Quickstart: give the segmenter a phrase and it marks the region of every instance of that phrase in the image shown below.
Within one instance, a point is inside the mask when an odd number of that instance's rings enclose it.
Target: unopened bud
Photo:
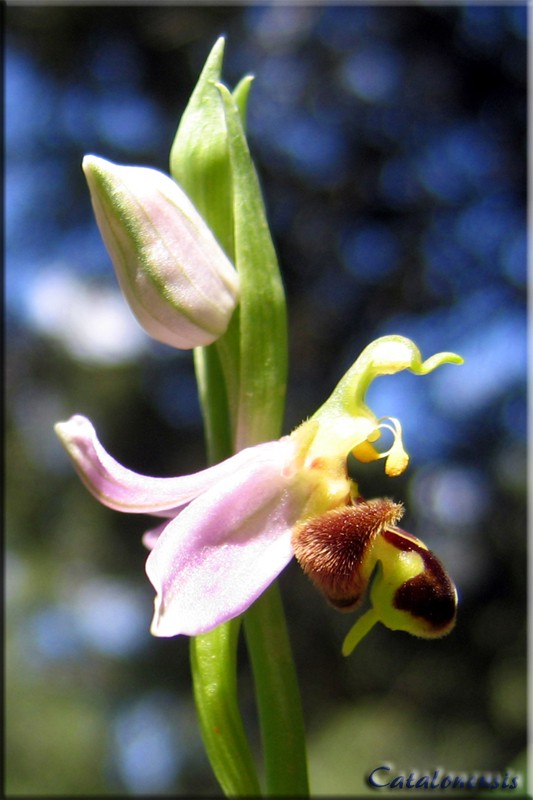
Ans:
[[[98,226],[113,263],[120,286],[138,321],[151,337],[173,347],[187,349],[210,344],[225,333],[238,300],[239,282],[237,273],[202,217],[178,184],[162,172],[147,167],[121,166],[94,156],[85,156],[83,165]]]

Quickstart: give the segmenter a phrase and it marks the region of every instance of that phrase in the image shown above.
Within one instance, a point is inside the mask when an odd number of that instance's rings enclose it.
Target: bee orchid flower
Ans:
[[[409,461],[403,447],[400,423],[394,419],[379,421],[364,402],[365,390],[375,377],[408,369],[417,374],[425,374],[445,362],[460,363],[461,359],[452,353],[439,353],[423,362],[418,348],[408,339],[398,336],[381,337],[366,348],[320,409],[286,437],[244,449],[226,460],[192,475],[167,478],[147,477],[125,468],[104,450],[89,420],[79,415],[56,425],[56,431],[87,488],[103,504],[120,512],[149,514],[159,518],[161,523],[144,534],[144,543],[150,551],[145,570],[156,591],[155,608],[151,631],[156,636],[198,635],[244,612],[281,572],[295,554],[294,534],[337,509],[352,506],[359,498],[357,486],[347,472],[347,458],[350,453],[364,462],[383,457],[388,475],[401,474]],[[393,445],[383,453],[374,447],[384,429],[393,432]]]

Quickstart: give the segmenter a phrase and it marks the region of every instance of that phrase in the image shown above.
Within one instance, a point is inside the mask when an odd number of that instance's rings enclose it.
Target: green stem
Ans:
[[[264,754],[267,796],[304,797],[309,795],[304,724],[299,689],[280,593],[277,584],[272,584],[244,615],[245,635],[253,669]]]
[[[196,354],[196,366],[206,427],[210,463],[218,461],[235,451],[279,436],[283,418],[287,365],[286,314],[283,288],[259,186],[243,129],[250,79],[245,77],[232,96],[224,86],[217,83],[219,105],[212,91],[220,73],[223,44],[217,43],[201,78],[202,87],[191,106],[190,120],[180,125],[172,159],[174,178],[182,181],[238,269],[241,291],[240,304],[225,335],[216,343],[216,351]],[[254,676],[265,761],[267,795],[308,796],[304,727],[296,675],[278,588],[273,586],[244,614],[246,635]],[[237,703],[236,650],[239,620],[233,620],[191,641],[191,659],[195,697],[206,750],[219,783],[227,796],[256,795],[261,792]],[[208,160],[204,160],[197,129],[211,130]],[[196,159],[184,157],[198,146],[202,152]],[[186,166],[193,162],[199,165],[198,173]]]
[[[244,729],[237,701],[236,651],[240,625],[240,619],[234,619],[205,634],[191,638],[190,654],[194,694],[204,745],[213,770],[225,795],[231,797],[253,797],[261,794],[254,764]]]
[[[259,796],[261,792],[253,758],[246,735],[239,708],[237,692],[237,644],[241,622],[238,617],[205,634],[190,638],[190,657],[194,696],[203,742],[213,771],[226,796]],[[230,412],[218,350],[214,346],[206,348],[197,348],[195,352],[195,364],[200,400],[204,416],[209,463],[217,463],[232,454]]]
[[[226,115],[229,151],[232,167],[234,198],[235,261],[240,277],[240,389],[238,405],[233,419],[236,450],[280,437],[284,412],[287,371],[287,329],[285,297],[274,246],[269,230],[261,191],[242,125],[242,104],[238,107],[225,86],[218,84]],[[245,613],[245,633],[253,671],[264,755],[267,795],[304,796],[309,794],[308,785],[304,728],[298,685],[278,587],[273,585]],[[243,98],[239,89],[236,96]]]
[[[201,408],[203,416],[206,446],[209,457],[209,461],[213,464],[223,460],[232,453],[232,434],[229,419],[228,398],[219,354],[215,344],[208,347],[196,348],[194,352],[195,371]]]

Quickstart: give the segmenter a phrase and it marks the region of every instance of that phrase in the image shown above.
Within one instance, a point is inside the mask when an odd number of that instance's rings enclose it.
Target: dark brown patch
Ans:
[[[440,636],[452,629],[455,620],[457,603],[455,588],[444,568],[436,556],[418,540],[400,529],[388,529],[383,532],[384,538],[391,542],[398,549],[406,551],[416,551],[421,557],[424,563],[424,572],[400,585],[394,596],[394,607],[407,612],[413,616],[424,621],[427,635]]]

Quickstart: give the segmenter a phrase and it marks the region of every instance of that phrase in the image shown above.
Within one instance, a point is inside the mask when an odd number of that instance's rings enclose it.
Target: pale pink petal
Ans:
[[[168,519],[163,523],[162,523],[156,527],[148,530],[143,534],[142,539],[142,543],[148,550],[152,550],[164,529],[170,524]]]
[[[75,415],[65,422],[57,423],[55,429],[83,482],[92,494],[103,504],[116,510],[131,513],[146,513],[172,517],[187,503],[241,467],[253,463],[261,453],[268,459],[279,460],[280,455],[286,451],[288,439],[260,444],[242,451],[221,463],[191,475],[169,478],[150,477],[136,473],[124,467],[108,454],[98,440],[92,423],[85,416]]]
[[[249,464],[218,483],[215,487],[192,502],[162,532],[147,560],[146,571],[157,593],[152,631],[156,636],[194,635],[207,631],[243,612],[268,586],[289,562],[293,554],[291,544],[291,530],[300,515],[304,501],[299,492],[290,491],[293,472],[290,465],[293,453],[282,447],[289,459],[285,470],[279,459],[264,451]]]

